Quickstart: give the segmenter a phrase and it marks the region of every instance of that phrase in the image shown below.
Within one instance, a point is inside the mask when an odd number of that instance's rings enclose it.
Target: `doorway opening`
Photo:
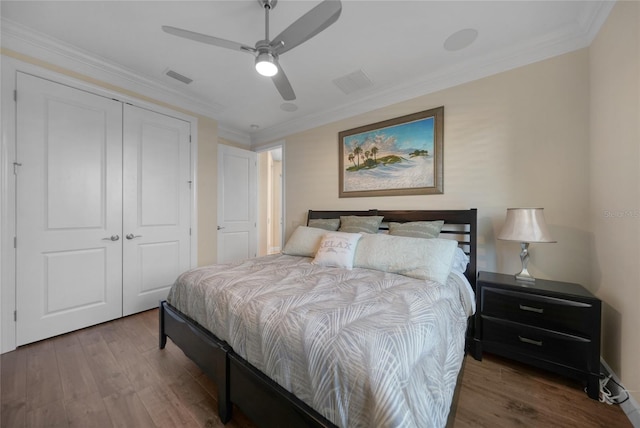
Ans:
[[[260,256],[278,253],[282,249],[283,215],[283,146],[277,146],[265,151],[258,153],[258,255]]]

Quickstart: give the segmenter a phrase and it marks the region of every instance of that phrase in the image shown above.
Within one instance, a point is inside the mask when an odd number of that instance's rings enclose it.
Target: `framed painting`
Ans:
[[[352,197],[443,194],[443,134],[444,106],[340,132],[339,137],[339,198]]]

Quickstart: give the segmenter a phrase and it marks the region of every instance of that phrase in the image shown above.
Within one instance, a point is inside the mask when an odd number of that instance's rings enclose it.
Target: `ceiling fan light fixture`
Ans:
[[[260,74],[267,77],[272,77],[278,73],[278,68],[275,62],[272,53],[264,52],[259,54],[256,58],[255,65],[256,71]]]
[[[278,58],[284,53],[305,42],[336,22],[341,13],[342,7],[341,0],[324,0],[293,22],[271,41],[269,34],[269,12],[275,7],[278,0],[256,0],[264,10],[265,22],[265,36],[263,40],[258,40],[254,47],[228,40],[171,26],[162,26],[162,30],[166,33],[198,42],[233,50],[248,53],[255,56],[255,67],[257,72],[264,76],[270,77],[278,92],[285,101],[292,101],[296,99],[295,93],[284,71],[278,62]]]

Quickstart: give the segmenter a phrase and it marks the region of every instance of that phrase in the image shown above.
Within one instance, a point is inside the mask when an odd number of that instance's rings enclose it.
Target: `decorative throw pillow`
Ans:
[[[325,234],[321,241],[315,257],[312,263],[321,266],[346,268],[347,269],[352,269],[353,265],[354,256],[358,242],[362,236],[360,233],[329,232]]]
[[[308,222],[308,226],[311,227],[323,229],[331,231],[337,231],[340,225],[340,219],[310,219]]]
[[[457,242],[453,240],[436,238],[428,239],[395,236],[380,234],[364,235],[358,244],[354,261],[355,267],[372,269],[399,274],[420,279],[427,279],[435,281],[441,284],[445,284],[451,271]]]
[[[340,226],[339,231],[350,233],[366,233],[373,234],[377,233],[384,216],[340,216]]]
[[[389,235],[402,236],[420,238],[437,238],[444,224],[444,220],[439,220],[435,221],[421,221],[401,223],[391,222],[389,224]]]
[[[298,226],[286,243],[282,253],[289,255],[308,257],[314,257],[322,239],[322,238],[327,232],[327,230],[303,226]]]

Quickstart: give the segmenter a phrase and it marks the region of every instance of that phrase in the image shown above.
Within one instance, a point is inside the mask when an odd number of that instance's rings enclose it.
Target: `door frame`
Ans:
[[[285,187],[286,179],[286,159],[285,140],[280,140],[274,142],[259,146],[253,149],[255,152],[259,154],[280,148],[282,151],[282,167],[281,190],[281,211],[282,223],[280,232],[281,236],[281,248],[284,248],[285,241],[286,219],[286,212],[285,208],[286,204],[286,185]],[[258,193],[258,203],[260,199],[260,195]],[[260,210],[258,206],[258,213]]]
[[[197,266],[197,175],[198,119],[193,116],[183,113],[106,88],[4,55],[2,55],[0,78],[0,97],[1,125],[2,129],[0,139],[0,274],[0,354],[16,349],[16,323],[14,317],[16,309],[16,282],[14,238],[16,234],[16,178],[13,172],[16,159],[16,107],[14,99],[14,92],[17,86],[17,73],[22,72],[81,90],[170,116],[189,122],[191,126],[191,179],[192,183],[191,200],[191,227],[190,262],[191,267]]]

